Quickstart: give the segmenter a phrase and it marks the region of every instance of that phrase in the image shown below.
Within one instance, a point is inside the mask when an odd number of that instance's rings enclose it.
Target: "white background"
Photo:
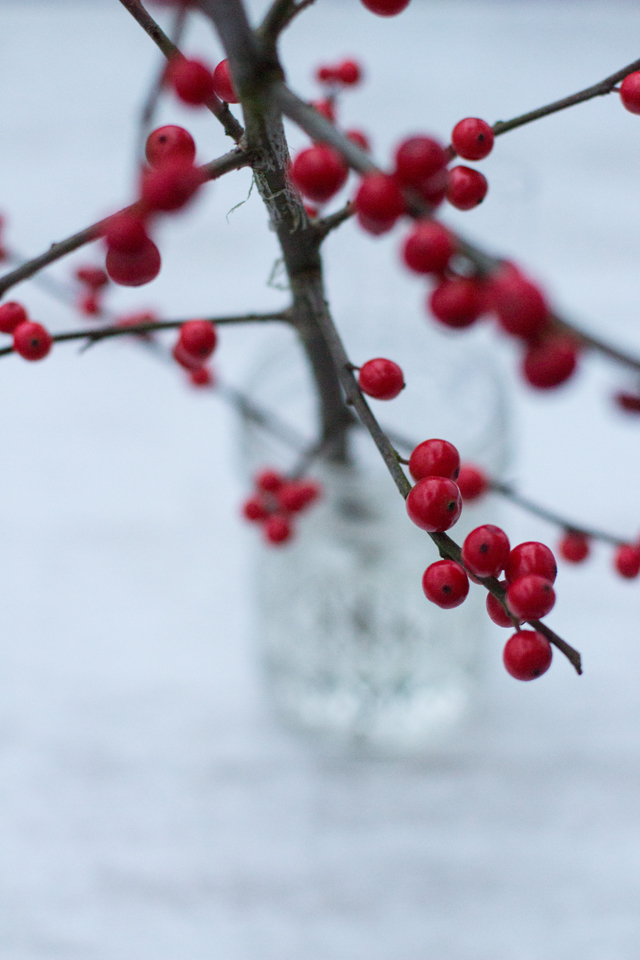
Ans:
[[[584,652],[585,675],[579,680],[560,656],[540,682],[518,685],[500,668],[501,631],[491,634],[484,713],[456,758],[416,765],[328,760],[280,730],[268,715],[257,674],[249,563],[254,534],[236,519],[245,484],[234,458],[234,424],[216,397],[191,392],[179,375],[129,343],[106,343],[79,357],[74,346],[59,346],[41,365],[5,358],[0,375],[0,952],[4,960],[383,960],[539,960],[636,960],[640,946],[639,585],[614,578],[604,546],[584,569],[562,569],[551,624]],[[460,117],[506,118],[589,85],[639,56],[636,3],[416,2],[394,21],[374,18],[355,0],[320,0],[288,33],[284,49],[290,83],[305,96],[314,96],[310,72],[319,61],[356,53],[366,64],[369,82],[345,101],[343,122],[369,130],[381,163],[399,137],[423,129],[445,138]],[[158,62],[152,44],[115,0],[0,5],[0,204],[8,219],[7,243],[30,256],[132,198],[136,110]],[[483,165],[492,189],[481,209],[445,217],[494,250],[516,256],[541,278],[563,309],[586,327],[639,352],[640,120],[622,109],[615,94],[507,135]],[[615,411],[608,397],[626,379],[603,361],[589,359],[575,382],[553,396],[536,396],[513,382],[515,478],[524,491],[580,520],[635,538],[640,527],[638,425]],[[276,251],[257,197],[224,219],[250,188],[246,170],[212,187],[194,212],[162,226],[163,273],[146,289],[111,293],[112,308],[157,307],[166,318],[279,307],[284,295],[265,286]],[[329,286],[339,322],[375,292],[374,324],[391,305],[421,334],[423,285],[396,268],[398,236],[374,242],[350,224],[327,245]],[[240,380],[265,333],[224,330],[216,363],[228,380]],[[188,124],[205,161],[228,149],[216,122],[168,101],[160,118]],[[14,292],[51,329],[70,329],[78,319],[27,283]],[[510,539],[555,539],[555,531],[514,511],[504,511]],[[189,33],[185,49],[215,58],[221,52],[203,24]],[[509,348],[495,343],[506,370],[514,370]],[[51,270],[62,281],[71,276],[71,260]],[[97,262],[98,250],[72,260]]]

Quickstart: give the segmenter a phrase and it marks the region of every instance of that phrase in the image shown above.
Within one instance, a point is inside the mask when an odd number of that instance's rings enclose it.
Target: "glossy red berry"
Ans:
[[[469,590],[469,581],[467,575],[460,565],[451,560],[441,560],[432,564],[425,570],[422,580],[423,590],[427,599],[444,609],[451,609],[460,605],[467,597]]]
[[[477,118],[465,118],[457,123],[452,132],[452,144],[457,154],[461,157],[468,160],[479,160],[484,158],[491,152],[494,141],[494,134],[492,128],[484,120]]]
[[[629,111],[635,114],[640,114],[640,71],[635,71],[624,78],[620,86],[620,96],[623,106]]]
[[[359,63],[351,59],[348,59],[341,62],[337,67],[335,71],[336,78],[344,85],[351,86],[358,84],[362,78],[362,69]]]
[[[428,532],[442,532],[453,526],[459,518],[462,508],[462,502],[457,485],[451,480],[440,477],[425,477],[417,482],[409,493],[406,502],[406,509],[411,520],[422,529]]]
[[[217,341],[217,333],[214,325],[209,320],[190,320],[181,325],[178,342],[182,350],[201,363],[207,360],[214,351]]]
[[[528,630],[519,630],[508,639],[503,652],[503,662],[508,673],[516,679],[523,681],[530,681],[544,674],[548,669],[552,661],[552,649],[548,640],[541,634],[536,631]]]
[[[405,186],[419,189],[428,181],[446,167],[447,161],[446,151],[440,142],[430,137],[421,135],[406,139],[397,148],[395,158],[395,176],[399,183]]]
[[[143,219],[135,214],[127,211],[122,211],[109,218],[104,225],[103,235],[108,247],[123,253],[137,253],[147,245],[149,239]]]
[[[419,220],[404,242],[402,253],[404,263],[414,272],[423,274],[443,272],[447,266],[456,249],[454,239],[448,230],[441,224],[432,220]]]
[[[204,181],[203,173],[196,166],[178,161],[171,161],[154,168],[148,168],[143,171],[141,182],[141,198],[146,209],[152,212],[173,212],[182,208],[192,199]]]
[[[455,208],[466,211],[472,209],[480,204],[484,199],[488,191],[488,183],[483,174],[476,170],[462,165],[458,165],[449,171],[446,198]]]
[[[375,235],[391,230],[398,218],[405,212],[405,203],[401,192],[394,178],[388,175],[375,173],[365,176],[362,180],[355,197],[354,202],[360,224],[367,230]]]
[[[415,481],[427,476],[440,476],[452,480],[457,480],[460,468],[460,458],[456,447],[448,441],[435,438],[425,441],[416,446],[411,454],[409,462],[409,471]]]
[[[555,334],[544,339],[541,343],[532,345],[527,350],[522,361],[522,372],[527,382],[532,386],[538,389],[548,389],[556,387],[567,381],[575,372],[578,361],[578,348],[576,342],[571,337],[561,334]]]
[[[0,306],[0,332],[7,334],[12,334],[19,325],[28,321],[28,316],[27,312],[23,306],[16,302],[10,301]]]
[[[263,500],[260,496],[252,496],[245,501],[242,507],[242,513],[245,518],[252,522],[261,522],[265,520],[269,517],[269,512]]]
[[[381,16],[391,16],[401,13],[408,5],[411,0],[362,0],[363,5],[372,12]]]
[[[510,583],[527,574],[536,574],[554,583],[557,575],[557,565],[552,551],[543,543],[534,541],[528,541],[519,544],[511,550],[505,570],[506,579]]]
[[[463,501],[468,502],[475,500],[482,496],[489,488],[489,481],[485,473],[479,468],[471,464],[463,463],[460,468],[460,471],[456,482],[459,488]]]
[[[213,387],[215,383],[213,374],[210,368],[205,366],[202,366],[189,370],[189,381],[194,387],[203,388]]]
[[[106,267],[109,277],[117,284],[127,286],[140,286],[152,281],[160,273],[161,263],[160,251],[150,239],[147,244],[135,254],[128,254],[112,249],[108,250],[106,258]]]
[[[53,343],[51,335],[41,324],[29,321],[25,321],[16,328],[13,334],[13,349],[28,361],[36,361],[45,357],[50,351]]]
[[[548,323],[549,310],[544,296],[538,287],[529,280],[510,264],[506,264],[490,278],[489,293],[492,305],[496,312],[500,326],[507,333],[525,339],[529,339],[539,334]]]
[[[378,400],[391,400],[398,396],[405,385],[402,369],[393,361],[383,358],[375,358],[365,363],[359,370],[358,383],[363,393]]]
[[[78,302],[78,310],[86,316],[97,316],[100,312],[101,308],[101,304],[99,296],[95,291],[92,291],[82,296],[81,296]]]
[[[348,138],[365,152],[370,152],[371,146],[369,138],[362,131],[355,129],[351,129],[344,132]]]
[[[640,547],[630,544],[626,544],[618,547],[615,554],[614,561],[615,568],[619,574],[625,578],[630,579],[637,577],[640,572]]]
[[[282,487],[285,481],[282,475],[278,472],[272,469],[266,469],[261,471],[256,475],[255,480],[256,487],[264,492],[275,493]]]
[[[487,593],[486,602],[486,609],[491,620],[500,627],[513,627],[513,620],[505,610],[501,602],[491,593]],[[506,586],[505,582],[501,580],[501,585]]]
[[[446,326],[462,329],[472,325],[484,312],[486,303],[483,286],[476,279],[461,277],[444,279],[430,294],[428,300],[428,306],[434,317]]]
[[[104,286],[108,283],[108,277],[106,273],[103,269],[95,267],[81,267],[76,270],[75,276],[79,281],[96,290]]]
[[[239,99],[233,85],[228,60],[226,59],[218,64],[213,73],[213,83],[214,91],[219,98],[228,103],[238,103]]]
[[[304,196],[318,203],[324,203],[337,193],[344,184],[348,176],[348,167],[338,152],[324,144],[317,144],[303,150],[295,157],[291,169],[291,176],[293,181]]]
[[[168,161],[178,161],[187,164],[193,164],[196,154],[196,146],[192,136],[186,129],[177,125],[165,125],[155,130],[148,136],[145,147],[145,156],[151,167],[159,166]]]
[[[269,517],[265,522],[263,528],[264,534],[267,541],[272,544],[277,545],[284,543],[291,539],[293,533],[293,529],[290,521],[286,517],[276,514]]]
[[[299,512],[305,509],[319,497],[321,489],[319,485],[312,481],[290,481],[284,483],[277,492],[276,495],[279,507],[286,512]]]
[[[522,620],[538,619],[548,614],[555,604],[555,592],[551,581],[536,574],[526,574],[513,581],[507,589],[506,601],[509,609],[515,616]]]
[[[185,103],[192,106],[200,106],[206,104],[214,92],[214,78],[212,73],[206,65],[198,60],[189,60],[182,57],[172,60],[168,73],[168,79],[180,99]]]
[[[490,524],[486,524],[476,528],[467,535],[462,547],[462,557],[465,567],[470,573],[479,578],[496,577],[504,568],[509,557],[510,547],[508,537],[501,528]]]
[[[564,560],[571,563],[580,563],[588,557],[590,551],[589,538],[581,532],[568,530],[564,535],[559,544],[559,551]]]

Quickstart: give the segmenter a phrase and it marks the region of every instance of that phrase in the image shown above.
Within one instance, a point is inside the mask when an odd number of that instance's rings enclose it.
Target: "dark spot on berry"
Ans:
[[[487,553],[489,549],[489,545],[485,542],[483,542],[480,547],[478,551],[482,554],[486,554]]]
[[[447,506],[447,511],[452,512],[456,509],[456,505],[457,506],[455,501],[450,501],[448,505]]]
[[[445,584],[442,588],[442,593],[446,595],[450,595],[452,591],[450,586]]]
[[[485,138],[485,135],[482,133],[481,132],[478,136],[478,141],[480,142],[484,142]]]

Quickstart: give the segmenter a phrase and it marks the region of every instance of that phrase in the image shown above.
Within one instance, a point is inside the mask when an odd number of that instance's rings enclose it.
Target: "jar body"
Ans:
[[[323,498],[298,520],[293,541],[279,547],[261,546],[257,559],[257,591],[260,646],[268,690],[276,709],[291,725],[343,750],[386,755],[413,755],[427,752],[450,740],[472,710],[478,690],[486,615],[484,589],[472,586],[468,599],[455,610],[445,611],[427,601],[421,588],[422,571],[439,557],[431,539],[409,521],[403,501],[366,432],[356,428],[350,438],[348,463],[317,460],[308,473],[323,484]],[[435,435],[458,442],[463,458],[477,462],[494,472],[502,468],[505,453],[506,431],[502,390],[490,363],[471,352],[471,356],[456,354],[457,372],[451,368],[451,356],[406,378],[427,403],[436,395],[449,423],[441,422],[420,407],[409,416],[397,410],[398,426],[390,424],[390,431],[412,435],[416,443]],[[303,433],[306,418],[312,416],[313,394],[299,346],[292,342],[275,347],[259,361],[249,380],[252,397],[287,417],[288,423]],[[242,424],[243,461],[251,470],[267,465],[290,469],[298,455],[249,421]],[[480,506],[467,506],[451,533],[459,543],[474,526],[495,520],[485,501]],[[443,377],[452,377],[457,385],[453,398],[443,398]],[[378,403],[375,411],[383,424],[390,420],[391,407]],[[479,404],[484,413],[473,418]],[[456,421],[465,429],[451,430]]]

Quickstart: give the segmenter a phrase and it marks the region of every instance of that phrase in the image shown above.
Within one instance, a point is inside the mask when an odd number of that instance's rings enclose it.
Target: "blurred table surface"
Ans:
[[[419,960],[636,960],[640,946],[639,588],[610,574],[610,550],[601,546],[583,570],[561,570],[552,625],[583,651],[586,671],[580,680],[559,656],[548,675],[535,684],[517,684],[501,670],[499,629],[489,635],[484,707],[473,730],[450,756],[410,763],[331,758],[281,729],[270,715],[260,682],[251,586],[252,531],[236,515],[246,487],[234,450],[234,426],[218,399],[187,389],[179,373],[133,343],[106,343],[79,356],[74,346],[61,346],[41,365],[3,359],[0,381],[0,685],[0,952],[4,960]],[[344,101],[345,124],[366,128],[383,163],[399,137],[423,128],[444,138],[463,115],[505,119],[593,83],[637,57],[637,7],[620,3],[418,2],[392,22],[372,17],[356,0],[320,0],[286,35],[284,51],[291,83],[307,97],[315,95],[310,72],[318,62],[352,54],[363,58],[369,82]],[[150,43],[115,0],[106,3],[0,3],[0,208],[7,218],[7,244],[32,256],[132,197],[137,109],[158,62]],[[492,189],[482,209],[444,217],[490,247],[521,258],[567,311],[587,327],[640,351],[638,304],[640,119],[622,111],[615,95],[503,137],[484,166]],[[604,362],[589,359],[577,380],[555,397],[534,397],[513,379],[514,477],[524,491],[576,518],[636,538],[640,524],[638,428],[614,410],[608,397],[624,378]],[[167,317],[267,309],[284,303],[284,293],[265,286],[276,252],[256,196],[224,218],[250,191],[246,170],[216,184],[194,211],[160,227],[164,271],[149,288],[110,292],[109,306],[119,311],[156,307]],[[327,249],[330,287],[338,318],[349,313],[366,285],[372,311],[392,304],[422,325],[422,284],[396,269],[398,234],[375,242],[348,224]],[[223,331],[218,362],[221,376],[238,383],[267,332]],[[214,121],[166,100],[158,120],[189,125],[204,161],[228,149]],[[61,331],[79,322],[71,310],[31,283],[14,291],[36,318]],[[555,538],[553,529],[511,509],[502,513],[512,541]],[[192,28],[184,48],[214,58],[221,53],[212,35]],[[94,251],[57,266],[48,275],[68,284],[73,265],[99,259]],[[495,346],[508,372],[514,367],[510,347]]]

